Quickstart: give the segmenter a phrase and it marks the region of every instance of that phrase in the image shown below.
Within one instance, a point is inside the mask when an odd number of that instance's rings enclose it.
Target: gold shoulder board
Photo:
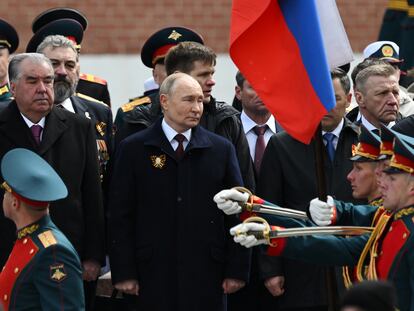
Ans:
[[[44,247],[46,248],[53,245],[57,244],[57,241],[55,237],[52,232],[53,231],[48,230],[38,235],[38,237]]]
[[[94,102],[99,103],[103,105],[108,106],[107,104],[102,101],[96,99],[87,95],[80,93],[76,93],[75,95],[81,98]]]
[[[145,97],[134,100],[128,103],[121,106],[122,111],[125,112],[131,111],[131,110],[137,106],[144,104],[150,104],[151,102],[151,101],[150,97],[146,96]]]

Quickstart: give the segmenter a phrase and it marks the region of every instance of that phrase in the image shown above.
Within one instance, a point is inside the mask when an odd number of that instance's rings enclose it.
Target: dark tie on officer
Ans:
[[[326,142],[326,148],[328,153],[329,159],[330,157],[331,162],[333,162],[335,154],[334,138],[335,140],[336,136],[332,133],[328,132],[324,134],[323,137]]]
[[[256,172],[259,173],[262,159],[266,146],[264,135],[267,129],[268,129],[268,125],[266,124],[263,126],[255,126],[253,129],[257,137],[255,149],[254,165],[255,165]]]
[[[32,125],[30,129],[31,129],[32,134],[37,145],[40,145],[41,138],[41,134],[43,129],[42,126],[38,125],[39,124],[35,124],[33,125]]]
[[[184,154],[184,147],[183,143],[186,139],[186,137],[182,134],[177,134],[174,139],[178,142],[178,146],[175,151],[176,155],[178,160],[181,160],[183,158]]]

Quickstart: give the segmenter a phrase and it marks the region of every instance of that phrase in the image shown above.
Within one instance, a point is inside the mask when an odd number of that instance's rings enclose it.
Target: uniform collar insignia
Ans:
[[[105,134],[106,126],[107,126],[105,122],[100,122],[96,123],[96,128],[98,132],[101,136],[104,136]]]
[[[173,30],[169,36],[168,39],[171,39],[177,41],[182,35],[175,30]]]
[[[404,216],[405,216],[409,215],[414,214],[414,207],[411,206],[411,207],[404,208],[398,211],[394,214],[394,220],[396,220],[400,219]]]
[[[21,239],[26,236],[31,234],[36,231],[39,227],[39,225],[37,224],[33,224],[28,226],[27,226],[21,229],[17,232],[17,235],[18,239]]]
[[[50,266],[50,279],[56,282],[60,282],[64,280],[67,276],[65,269],[64,264],[59,263]]]
[[[164,154],[157,156],[156,155],[150,156],[151,161],[154,168],[163,169],[165,165],[166,161],[166,155]]]

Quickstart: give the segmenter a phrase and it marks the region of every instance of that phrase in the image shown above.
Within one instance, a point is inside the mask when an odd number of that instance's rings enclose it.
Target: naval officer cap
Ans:
[[[149,37],[142,47],[141,54],[141,58],[144,65],[150,68],[154,68],[155,64],[159,61],[164,59],[170,48],[182,42],[189,41],[196,42],[202,44],[204,44],[203,38],[197,33],[193,30],[183,27],[168,27],[158,31]]]
[[[364,49],[363,54],[365,58],[375,58],[387,61],[393,63],[399,63],[404,62],[399,59],[399,46],[395,43],[391,41],[377,41],[370,44]]]
[[[20,200],[30,205],[37,207],[46,207],[49,202],[65,198],[68,193],[67,189],[63,181],[55,171],[45,160],[35,153],[29,150],[21,148],[16,148],[6,153],[3,157],[1,163],[1,171],[4,181],[2,185],[3,189],[14,194]]]
[[[8,49],[10,54],[12,54],[18,48],[19,42],[19,38],[17,32],[13,26],[4,20],[0,18],[0,48],[6,48]]]

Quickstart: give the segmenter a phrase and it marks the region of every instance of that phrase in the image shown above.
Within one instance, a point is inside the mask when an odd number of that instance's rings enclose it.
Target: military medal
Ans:
[[[150,157],[153,167],[160,169],[163,169],[165,165],[166,161],[166,156],[164,153],[163,155],[155,156],[150,156]]]
[[[105,122],[100,122],[96,123],[96,128],[98,132],[101,136],[104,136],[105,134],[106,126],[107,126]]]

